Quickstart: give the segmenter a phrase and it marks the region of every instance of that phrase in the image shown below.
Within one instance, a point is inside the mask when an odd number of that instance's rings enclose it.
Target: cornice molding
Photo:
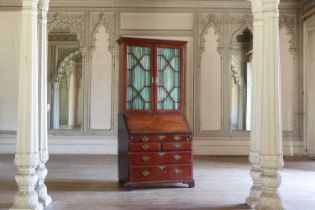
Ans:
[[[77,7],[86,8],[98,8],[102,7],[113,8],[176,8],[199,9],[216,9],[220,8],[225,9],[251,9],[250,2],[246,0],[180,0],[134,0],[91,0],[87,1],[83,0],[61,1],[62,0],[50,0],[50,7],[57,8],[79,8]],[[303,6],[300,0],[281,0],[280,5],[280,9],[298,9]],[[0,0],[0,7],[21,7],[21,0]]]

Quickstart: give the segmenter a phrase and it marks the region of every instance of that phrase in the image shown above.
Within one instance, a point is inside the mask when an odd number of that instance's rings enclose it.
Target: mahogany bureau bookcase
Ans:
[[[194,187],[193,173],[192,140],[192,133],[184,114],[184,51],[186,42],[182,41],[175,41],[132,38],[123,37],[118,40],[120,47],[120,58],[119,111],[120,112],[118,122],[119,126],[118,133],[118,166],[119,182],[124,185],[130,190],[139,185],[157,183],[186,183],[190,187]]]

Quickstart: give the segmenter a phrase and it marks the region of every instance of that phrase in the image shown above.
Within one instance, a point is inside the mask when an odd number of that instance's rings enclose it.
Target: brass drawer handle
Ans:
[[[142,175],[146,177],[150,175],[150,172],[146,170],[144,170],[143,172],[142,170]]]
[[[176,160],[180,160],[181,159],[181,155],[177,154],[174,156],[175,161]]]
[[[165,136],[163,134],[162,136],[158,136],[158,137],[161,141],[165,139]]]
[[[164,152],[159,152],[158,154],[161,158],[166,154]]]
[[[176,136],[178,135],[174,136],[174,140],[177,141],[181,140],[181,136]]]
[[[144,161],[147,161],[151,158],[146,155],[144,155],[141,159]]]
[[[179,143],[175,143],[174,146],[176,149],[180,149],[181,148],[181,144]]]
[[[160,170],[164,170],[165,168],[165,166],[158,166]]]
[[[177,168],[177,169],[174,170],[174,173],[178,175],[182,173],[182,169]]]
[[[143,142],[148,142],[149,141],[149,137],[148,136],[144,136],[142,139]]]
[[[142,149],[146,150],[150,147],[149,144],[146,143],[142,145]]]

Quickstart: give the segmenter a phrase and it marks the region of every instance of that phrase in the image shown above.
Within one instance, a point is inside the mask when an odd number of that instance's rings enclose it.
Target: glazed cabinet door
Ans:
[[[152,48],[143,46],[127,46],[126,71],[126,110],[144,110],[148,111],[152,110],[152,80],[153,76],[152,67]]]

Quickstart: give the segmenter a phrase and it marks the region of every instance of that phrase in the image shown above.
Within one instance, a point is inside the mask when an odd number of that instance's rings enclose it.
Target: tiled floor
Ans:
[[[117,169],[116,156],[70,155],[52,155],[48,163],[49,174],[47,181],[49,192],[53,199],[53,203],[46,209],[51,210],[108,210],[121,209],[140,210],[144,209],[157,210],[185,210],[236,209],[250,209],[243,203],[248,194],[251,184],[251,180],[249,174],[250,165],[246,157],[212,157],[200,156],[194,157],[194,176],[196,183],[196,187],[192,189],[188,188],[184,185],[173,185],[149,187],[128,191],[118,186],[117,181]],[[281,171],[283,179],[280,191],[285,209],[290,210],[315,210],[315,162],[304,158],[290,158],[285,161],[285,166]],[[13,201],[16,190],[16,185],[14,181],[15,168],[13,164],[13,156],[5,155],[0,155],[0,209],[6,209],[10,207]]]

